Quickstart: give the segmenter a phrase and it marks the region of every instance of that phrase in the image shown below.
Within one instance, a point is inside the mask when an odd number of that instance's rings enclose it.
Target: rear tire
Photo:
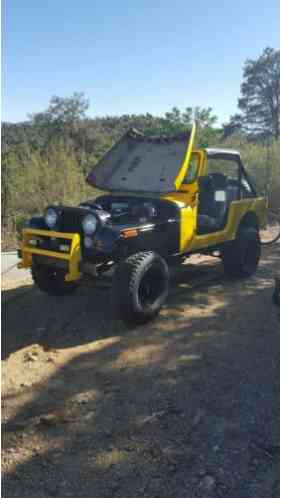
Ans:
[[[258,230],[253,227],[246,227],[239,230],[239,231],[235,240],[228,245],[222,252],[222,257],[225,273],[234,277],[248,277],[255,273],[259,262],[261,251],[261,244]]]
[[[126,322],[140,323],[144,323],[152,319],[158,314],[168,295],[169,279],[169,271],[166,263],[161,256],[153,252],[140,252],[129,257],[117,267],[114,275],[112,289],[112,302],[114,311],[116,316]]]
[[[65,277],[66,273],[64,270],[48,266],[47,265],[33,264],[31,270],[32,277],[34,282],[38,287],[41,291],[45,292],[51,295],[60,296],[64,295],[69,294],[75,291],[77,287],[77,283],[73,282],[69,282],[65,281]]]

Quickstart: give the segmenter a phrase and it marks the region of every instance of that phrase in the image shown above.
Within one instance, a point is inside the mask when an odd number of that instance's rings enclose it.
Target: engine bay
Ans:
[[[86,207],[94,210],[98,217],[106,224],[118,225],[128,223],[145,223],[160,220],[162,211],[161,207],[162,201],[153,199],[124,196],[113,196],[110,195],[106,196],[102,196],[94,200],[86,201],[79,205],[82,207]]]

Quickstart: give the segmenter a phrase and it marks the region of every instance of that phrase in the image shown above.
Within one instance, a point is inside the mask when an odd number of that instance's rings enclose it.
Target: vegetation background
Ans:
[[[146,133],[160,133],[171,134],[186,130],[195,118],[198,124],[197,147],[215,146],[236,149],[241,152],[242,158],[260,193],[268,196],[270,208],[279,213],[280,185],[280,98],[279,94],[280,82],[280,52],[267,47],[257,60],[249,60],[245,62],[240,97],[237,103],[241,113],[230,117],[230,121],[220,128],[216,126],[217,118],[211,108],[188,107],[182,111],[176,107],[162,116],[154,116],[148,113],[139,115],[106,116],[92,119],[86,115],[89,104],[83,93],[76,93],[68,98],[53,96],[47,110],[30,116],[26,122],[13,124],[3,122],[2,130],[2,249],[15,249],[17,242],[17,236],[26,219],[32,215],[43,212],[48,204],[57,203],[74,205],[87,198],[94,198],[99,193],[85,183],[85,178],[89,171],[109,148],[132,126]]]

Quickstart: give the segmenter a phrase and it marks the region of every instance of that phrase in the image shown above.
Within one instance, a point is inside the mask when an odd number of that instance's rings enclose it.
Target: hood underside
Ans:
[[[184,166],[186,170],[191,152],[194,133],[187,134],[170,137],[147,137],[135,130],[130,130],[106,153],[90,173],[87,179],[88,184],[103,190],[125,192],[166,193],[171,192],[175,190],[175,181]]]

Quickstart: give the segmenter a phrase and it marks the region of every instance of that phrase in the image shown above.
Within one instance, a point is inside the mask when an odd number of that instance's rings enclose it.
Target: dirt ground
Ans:
[[[158,318],[147,326],[129,327],[112,319],[107,290],[82,287],[71,297],[51,298],[34,288],[28,280],[17,288],[7,287],[2,293],[4,309],[2,352],[2,412],[3,420],[2,493],[4,498],[93,497],[147,497],[278,498],[279,491],[279,310],[272,302],[273,278],[279,267],[279,246],[265,248],[257,275],[247,280],[230,280],[223,275],[220,261],[204,257],[199,265],[193,259],[173,274],[170,299]]]

